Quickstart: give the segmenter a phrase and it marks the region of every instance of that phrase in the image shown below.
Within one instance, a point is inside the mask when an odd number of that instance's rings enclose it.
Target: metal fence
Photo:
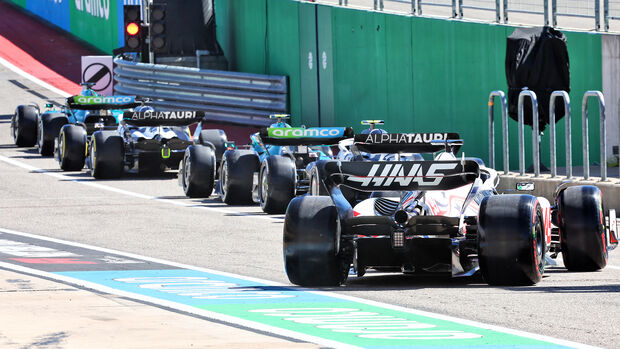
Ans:
[[[582,100],[582,142],[584,150],[583,155],[583,176],[586,180],[590,178],[588,124],[588,111],[587,107],[589,99],[594,99],[599,103],[600,118],[600,153],[601,181],[607,180],[606,145],[606,130],[607,126],[605,110],[605,102],[603,94],[599,91],[586,91]],[[533,120],[532,141],[532,156],[534,177],[540,177],[540,135],[538,131],[538,102],[535,92],[528,90],[524,90],[519,94],[518,105],[518,137],[519,175],[525,175],[525,150],[523,112],[523,103],[526,98],[531,99]],[[566,179],[572,179],[572,147],[570,98],[566,91],[554,91],[550,98],[549,124],[550,130],[550,155],[551,167],[550,172],[552,178],[557,176],[556,125],[555,99],[559,98],[563,99],[565,109],[566,141]],[[490,92],[488,105],[489,121],[489,163],[491,168],[495,168],[494,101],[499,98],[502,110],[503,168],[505,174],[509,174],[508,117],[508,107],[504,92],[499,90]]]
[[[287,112],[287,77],[202,69],[142,63],[124,60],[117,57],[115,61],[114,77],[116,81],[115,92],[149,99],[148,104],[159,110],[196,110],[205,111],[207,119],[219,122],[258,126],[270,125],[269,114]]]
[[[387,10],[400,12],[405,11],[416,16],[433,15],[462,19],[486,19],[498,23],[544,25],[602,31],[610,31],[610,22],[616,21],[620,27],[620,0],[433,0],[337,0],[337,3],[342,6],[371,7],[379,11]],[[319,1],[335,3],[336,0],[317,0]],[[480,17],[482,13],[486,13],[489,15]],[[563,22],[559,24],[558,20],[562,18]]]

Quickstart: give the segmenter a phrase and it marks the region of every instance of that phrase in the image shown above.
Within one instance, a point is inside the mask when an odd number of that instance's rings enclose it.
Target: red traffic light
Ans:
[[[138,34],[140,30],[140,28],[138,24],[133,22],[131,22],[127,24],[126,29],[127,34],[134,36]]]

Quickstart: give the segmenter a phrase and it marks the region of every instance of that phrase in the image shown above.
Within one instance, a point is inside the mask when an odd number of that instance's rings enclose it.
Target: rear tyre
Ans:
[[[215,173],[215,155],[212,147],[201,145],[190,145],[186,150],[182,163],[181,178],[182,186],[186,196],[193,198],[206,198],[210,196],[213,190]]]
[[[87,134],[85,128],[72,124],[67,124],[62,127],[58,138],[57,161],[58,160],[60,167],[63,171],[80,171],[84,166],[86,152]]]
[[[89,151],[92,176],[97,179],[102,179],[119,178],[123,172],[124,166],[124,146],[122,138],[114,132],[95,131],[92,136]]]
[[[602,199],[600,190],[594,186],[574,186],[567,188],[560,193],[558,200],[561,246],[562,255],[565,267],[571,271],[594,271],[604,268],[607,262],[608,252],[603,220]]]
[[[347,279],[353,256],[353,245],[351,241],[344,241],[340,239],[338,213],[330,197],[320,196],[305,196],[294,198],[289,204],[286,214],[283,233],[284,244],[283,249],[286,273],[291,283],[302,286],[338,286],[344,283]]]
[[[223,202],[230,205],[253,204],[252,194],[253,176],[259,169],[259,163],[258,156],[251,150],[231,150],[225,152],[222,159],[222,163],[220,167],[220,174],[219,178],[222,195],[221,196]]]
[[[39,117],[40,120],[38,128],[37,145],[38,151],[41,156],[54,156],[54,148],[56,140],[59,135],[60,129],[69,122],[65,114],[59,113],[45,113]]]
[[[269,156],[262,162],[260,170],[258,192],[259,190],[259,199],[262,210],[266,213],[271,214],[278,214],[286,212],[287,206],[295,195],[295,187],[296,169],[295,164],[291,158],[277,155]]]
[[[535,284],[541,280],[544,269],[545,261],[544,257],[546,240],[541,206],[535,196],[527,195],[499,195],[486,198],[482,201],[479,212],[478,249],[479,265],[484,278],[490,285],[530,285]]]
[[[36,144],[37,136],[38,110],[34,105],[19,105],[16,110],[11,120],[11,130],[14,142],[19,147],[31,147]]]
[[[209,143],[214,146],[215,150],[215,157],[217,164],[221,160],[222,156],[226,150],[226,142],[228,142],[226,133],[222,130],[218,129],[210,129],[206,130],[201,130],[199,137],[200,144],[209,145]]]

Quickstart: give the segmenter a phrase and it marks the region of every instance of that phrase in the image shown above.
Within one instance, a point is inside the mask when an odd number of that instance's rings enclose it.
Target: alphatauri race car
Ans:
[[[177,169],[187,147],[193,143],[188,125],[201,121],[204,116],[204,112],[190,111],[155,111],[149,107],[141,107],[132,112],[125,112],[123,119],[115,130],[94,131],[88,146],[88,154],[86,162],[94,178],[119,178],[124,171],[143,173],[161,172],[167,169]]]
[[[594,271],[605,267],[609,250],[617,246],[615,211],[604,212],[600,190],[593,186],[572,186],[565,184],[558,187],[553,205],[546,199],[522,193],[499,195],[495,189],[499,179],[497,173],[473,160],[454,156],[463,141],[453,139],[447,134],[377,134],[355,135],[353,150],[373,153],[437,153],[433,160],[395,161],[316,161],[314,170],[321,186],[311,192],[319,195],[322,188],[329,196],[312,195],[293,199],[287,209],[283,233],[283,252],[287,276],[293,284],[305,286],[333,286],[343,284],[347,279],[351,266],[358,276],[363,276],[367,269],[394,270],[415,274],[439,273],[456,277],[469,276],[479,271],[488,283],[494,285],[531,285],[540,281],[546,265],[561,253],[567,270]],[[341,194],[342,187],[371,193],[369,198],[353,205]],[[519,189],[531,189],[529,185],[521,185]]]
[[[352,129],[340,127],[293,128],[284,121],[289,115],[278,114],[270,116],[278,122],[250,136],[251,144],[247,147],[239,147],[229,146],[222,156],[219,171],[217,187],[223,201],[228,204],[246,204],[258,202],[265,213],[284,213],[288,204],[293,197],[307,193],[309,182],[306,170],[311,163],[319,159],[324,160],[333,158],[329,145],[354,135]],[[202,152],[210,152],[203,147],[195,146],[188,150],[185,162],[195,173],[181,183],[187,195],[197,179],[214,178],[215,167],[205,160],[199,162],[197,157],[188,153],[200,147]],[[200,174],[196,168],[204,169],[203,173],[210,174]],[[189,174],[190,170],[183,173]]]

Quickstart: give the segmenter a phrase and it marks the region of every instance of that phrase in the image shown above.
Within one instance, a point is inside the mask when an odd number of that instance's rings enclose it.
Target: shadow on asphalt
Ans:
[[[13,115],[12,114],[9,114],[5,115],[0,115],[0,120],[7,120],[11,121],[10,120]]]

